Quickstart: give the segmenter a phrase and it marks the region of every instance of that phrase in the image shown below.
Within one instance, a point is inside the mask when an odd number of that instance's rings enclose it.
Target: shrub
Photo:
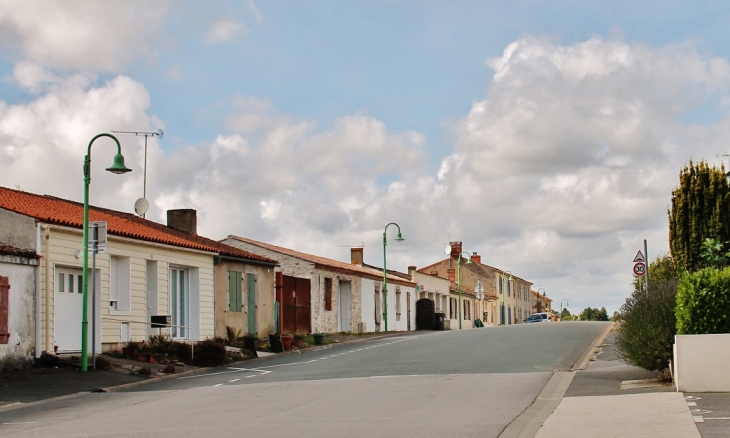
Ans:
[[[213,339],[207,339],[197,343],[195,345],[194,365],[199,366],[215,366],[224,365],[226,358],[226,350],[224,344]]]
[[[722,269],[708,267],[695,272],[683,275],[678,284],[675,314],[677,322],[677,334],[705,334],[730,333],[730,267]]]
[[[622,322],[618,325],[616,346],[620,355],[627,363],[652,371],[662,371],[667,369],[669,362],[672,357],[674,337],[676,330],[675,306],[677,293],[677,280],[665,280],[651,282],[649,292],[642,288],[635,289],[633,293],[620,308]]]

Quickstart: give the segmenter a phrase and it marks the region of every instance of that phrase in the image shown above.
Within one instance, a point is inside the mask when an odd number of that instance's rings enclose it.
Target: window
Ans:
[[[380,284],[374,284],[374,319],[377,327],[381,322],[381,309],[380,288]]]
[[[110,310],[127,312],[130,310],[131,280],[131,271],[130,258],[126,257],[120,257],[112,255],[110,258],[110,281],[109,300]]]
[[[172,325],[171,330],[171,337],[179,339],[187,339],[188,335],[188,330],[184,327],[189,325],[189,298],[188,273],[186,269],[170,267],[170,312]]]
[[[450,319],[457,319],[458,317],[457,312],[458,314],[457,305],[457,300],[454,298],[449,298],[450,302],[449,311]]]
[[[396,286],[396,321],[400,321],[401,319],[401,291],[400,286]]]
[[[242,276],[242,273],[237,271],[228,271],[228,293],[229,311],[240,312],[243,310]]]
[[[332,310],[332,305],[333,285],[332,278],[324,278],[324,292],[325,310],[330,311]]]
[[[471,320],[471,305],[470,301],[463,301],[464,307],[464,319],[467,320]]]

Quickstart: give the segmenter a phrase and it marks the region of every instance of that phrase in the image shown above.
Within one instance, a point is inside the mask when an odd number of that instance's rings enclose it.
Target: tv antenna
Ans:
[[[147,143],[149,137],[156,137],[160,140],[164,137],[164,133],[159,127],[157,132],[128,131],[110,131],[114,133],[123,133],[134,134],[137,136],[144,136],[145,140],[144,147],[144,169],[143,192],[143,197],[135,203],[135,210],[137,214],[144,218],[146,212],[149,207],[149,203],[146,199],[146,176],[147,154]]]

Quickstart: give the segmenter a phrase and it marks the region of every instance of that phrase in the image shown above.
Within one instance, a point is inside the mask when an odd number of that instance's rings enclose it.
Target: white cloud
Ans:
[[[225,19],[218,21],[212,25],[206,37],[206,41],[210,43],[219,43],[228,41],[234,38],[238,34],[244,31],[245,29],[241,23],[228,19]]]
[[[39,0],[25,0],[21,2],[0,2],[0,47],[11,53],[19,60],[26,59],[49,68],[74,71],[84,70],[93,72],[106,71],[120,71],[132,60],[138,57],[153,59],[157,56],[151,45],[159,36],[167,8],[167,1],[148,2],[140,0],[120,2],[92,2],[80,0],[71,0],[60,2],[47,2]]]

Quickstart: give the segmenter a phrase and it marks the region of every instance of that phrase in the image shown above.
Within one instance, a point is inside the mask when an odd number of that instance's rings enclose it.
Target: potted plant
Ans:
[[[290,350],[294,347],[292,347],[293,337],[292,335],[282,335],[281,338],[284,350]]]
[[[293,337],[293,343],[294,347],[300,348],[304,348],[305,347],[304,336],[300,334],[294,334]]]

